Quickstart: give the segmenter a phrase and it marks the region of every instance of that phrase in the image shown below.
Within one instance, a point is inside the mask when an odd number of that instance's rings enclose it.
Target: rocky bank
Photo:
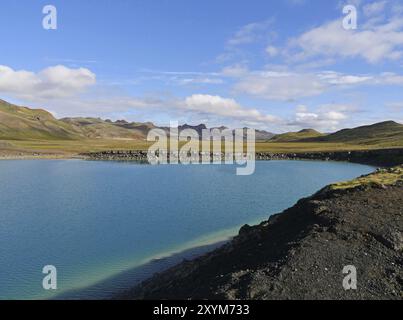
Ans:
[[[382,149],[355,151],[318,152],[281,153],[263,152],[257,152],[255,156],[257,160],[305,160],[346,161],[372,165],[379,166],[394,166],[403,163],[403,148],[396,148],[392,149]],[[147,151],[125,150],[115,150],[113,151],[107,151],[81,154],[82,157],[89,160],[107,160],[130,161],[140,161],[147,162]],[[222,158],[225,159],[225,154],[221,154]],[[202,156],[199,153],[197,157]],[[210,156],[213,157],[212,153]]]
[[[156,275],[118,298],[129,299],[403,299],[403,166],[393,169],[383,169],[374,174],[364,177],[352,183],[346,183],[327,187],[311,197],[300,200],[296,205],[273,217],[257,226],[244,226],[236,237],[224,246],[193,261],[186,261],[171,269]],[[342,284],[344,276],[343,267],[351,264],[357,268],[357,290],[345,290]]]

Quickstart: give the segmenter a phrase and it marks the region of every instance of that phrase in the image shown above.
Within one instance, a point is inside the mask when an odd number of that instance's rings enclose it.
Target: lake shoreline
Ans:
[[[403,296],[401,285],[401,277],[403,270],[401,255],[403,248],[403,225],[401,203],[403,196],[403,165],[399,168],[385,169],[361,178],[359,186],[353,183],[337,187],[326,187],[310,197],[304,198],[288,209],[255,226],[246,225],[240,229],[238,236],[220,248],[193,260],[184,262],[143,282],[122,295],[117,295],[117,299],[155,300],[170,299],[222,299],[226,300],[321,299],[339,300],[386,299],[400,300]],[[342,285],[343,275],[343,267],[351,265],[359,271],[358,290],[345,290]],[[396,180],[383,184],[382,180],[389,181],[386,175],[395,176]]]
[[[387,149],[374,149],[364,150],[319,152],[288,152],[284,153],[262,152],[256,152],[255,157],[256,161],[285,160],[307,160],[330,161],[339,161],[384,167],[388,167],[398,165],[403,162],[403,148],[389,148]],[[73,159],[107,161],[135,161],[148,163],[147,155],[147,151],[129,150],[117,150],[113,151],[94,152],[77,154],[43,154],[39,153],[27,154],[0,154],[0,160],[26,160],[45,159],[50,160]]]
[[[308,160],[329,161],[340,161],[385,167],[394,166],[403,163],[403,148],[394,148],[390,149],[381,149],[354,151],[317,152],[278,153],[264,152],[256,152],[255,157],[256,160]],[[105,152],[85,153],[80,155],[86,160],[130,161],[147,161],[147,151],[103,151]],[[224,154],[221,155],[224,159]]]
[[[202,243],[189,247],[184,247],[184,249],[161,254],[155,257],[146,260],[142,263],[128,269],[112,275],[100,281],[88,286],[80,288],[68,290],[54,297],[47,299],[50,300],[102,300],[113,299],[118,295],[127,291],[118,287],[130,282],[132,284],[139,284],[155,275],[165,271],[185,261],[189,261],[208,253],[230,242],[234,236],[229,237],[209,243]]]

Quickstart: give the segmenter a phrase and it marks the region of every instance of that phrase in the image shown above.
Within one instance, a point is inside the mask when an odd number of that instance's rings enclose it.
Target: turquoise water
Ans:
[[[150,269],[144,268],[151,260],[202,245],[208,245],[235,235],[240,226],[247,223],[256,223],[292,205],[300,198],[311,194],[329,183],[352,178],[373,171],[372,167],[347,163],[299,161],[281,161],[257,162],[255,175],[249,176],[235,176],[235,167],[220,165],[165,166],[152,166],[130,163],[108,162],[94,162],[75,160],[41,160],[37,161],[0,161],[0,299],[17,299],[50,298],[91,287],[89,295],[79,297],[96,297],[126,289],[134,283],[124,277],[114,282],[114,276],[133,270],[141,270],[143,279],[164,266],[156,263]],[[58,272],[58,291],[45,291],[42,287],[42,268],[46,265],[55,265]],[[97,283],[103,283],[103,287],[97,287]]]

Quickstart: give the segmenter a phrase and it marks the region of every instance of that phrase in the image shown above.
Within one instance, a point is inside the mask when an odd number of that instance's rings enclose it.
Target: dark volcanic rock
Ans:
[[[403,220],[403,189],[401,184],[384,188],[369,187],[338,191],[322,191],[311,197],[301,200],[293,207],[257,226],[244,226],[236,238],[223,247],[193,261],[187,261],[165,272],[156,275],[119,298],[132,299],[403,299],[403,273],[402,242]],[[355,265],[358,276],[358,290],[344,290],[342,283],[345,276],[342,272],[343,266]]]
[[[346,161],[358,163],[385,167],[397,165],[403,163],[403,148],[396,148],[394,149],[381,149],[375,150],[353,151],[321,152],[291,153],[281,153],[257,152],[255,156],[257,160],[305,160]],[[85,158],[91,160],[114,160],[137,161],[148,161],[147,156],[147,151],[125,150],[120,151],[106,151],[80,154]],[[224,153],[221,157],[225,158]]]

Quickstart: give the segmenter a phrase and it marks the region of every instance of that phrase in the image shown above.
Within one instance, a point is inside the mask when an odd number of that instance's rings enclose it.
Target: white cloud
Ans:
[[[377,23],[361,24],[357,30],[344,30],[340,19],[333,21],[311,30],[294,39],[290,40],[288,50],[288,54],[291,59],[295,61],[301,61],[319,56],[331,57],[352,58],[360,57],[373,64],[380,62],[386,59],[391,60],[399,60],[403,55],[403,21],[400,17],[395,17],[385,23]]]
[[[215,96],[203,94],[194,94],[194,95],[187,97],[184,102],[183,108],[188,111],[195,112],[202,114],[207,114],[244,121],[251,121],[268,124],[269,123],[277,122],[279,119],[271,115],[262,114],[262,113],[255,109],[251,109],[243,107],[233,99],[224,98],[219,96]]]
[[[69,97],[80,93],[96,82],[96,75],[89,70],[84,68],[75,69],[71,69],[61,65],[50,67],[36,73],[24,70],[16,71],[9,67],[5,66],[0,66],[0,93],[12,96],[18,99],[26,99],[32,101],[37,101],[43,99],[53,99]]]
[[[321,94],[326,88],[326,84],[313,74],[308,74],[271,71],[263,71],[261,72],[253,72],[239,81],[235,86],[235,91],[271,100],[291,100],[299,98],[317,95]]]
[[[392,85],[403,86],[403,76],[393,73],[388,73],[360,75],[345,74],[333,71],[314,72],[290,71],[278,69],[280,71],[246,71],[243,73],[239,73],[238,80],[234,87],[235,92],[240,93],[244,93],[253,96],[270,100],[290,101],[306,97],[316,96],[332,89],[346,89],[366,85]]]
[[[347,75],[331,71],[327,71],[327,72],[320,73],[319,72],[318,77],[327,83],[331,85],[350,85],[366,83],[374,79],[372,76]]]
[[[314,128],[322,131],[326,131],[337,130],[343,122],[344,120],[348,119],[348,112],[355,110],[355,106],[344,105],[340,105],[333,104],[329,105],[323,105],[318,108],[316,112],[310,112],[306,106],[298,106],[296,110],[295,117],[293,120],[287,124],[294,127],[303,128]]]

